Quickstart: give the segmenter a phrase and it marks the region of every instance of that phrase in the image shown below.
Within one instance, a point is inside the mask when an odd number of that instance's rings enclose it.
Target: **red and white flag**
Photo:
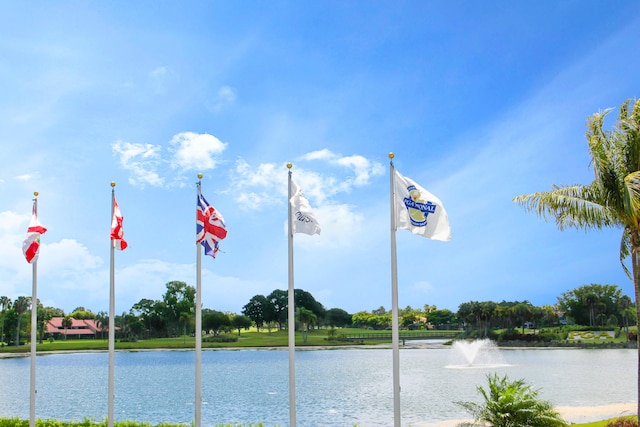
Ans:
[[[113,203],[114,204],[113,211],[113,215],[111,229],[111,240],[114,248],[119,250],[123,250],[127,248],[128,244],[124,239],[124,233],[122,224],[124,219],[121,213],[115,197],[114,196]]]
[[[40,236],[48,230],[39,223],[37,215],[37,200],[34,199],[32,214],[25,241],[23,243],[23,252],[28,263],[32,263],[37,260],[39,252],[40,242]]]

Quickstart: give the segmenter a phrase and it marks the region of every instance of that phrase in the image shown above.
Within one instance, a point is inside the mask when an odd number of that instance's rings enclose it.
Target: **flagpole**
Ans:
[[[391,251],[391,268],[392,290],[392,342],[393,364],[393,392],[394,424],[395,427],[400,427],[400,390],[399,367],[399,331],[398,308],[397,262],[396,249],[396,235],[395,190],[395,170],[393,162],[394,153],[389,153],[390,163],[390,211]]]
[[[201,244],[196,240],[197,255],[196,256],[196,294],[195,321],[196,325],[195,338],[196,364],[195,371],[195,423],[194,427],[200,427],[201,425],[201,366],[202,328],[201,303],[202,299],[201,284]],[[203,175],[198,173],[197,194],[198,201],[201,194],[201,180]],[[197,220],[197,211],[196,213],[196,222]]]
[[[288,175],[288,197],[287,201],[288,209],[288,339],[289,361],[289,406],[290,420],[289,427],[296,427],[296,404],[295,381],[295,315],[293,259],[293,241],[292,218],[292,209],[290,201],[292,197],[292,185],[291,187],[292,173],[291,171],[292,165],[290,162],[287,166],[289,170]]]
[[[30,364],[30,427],[35,427],[36,423],[36,355],[37,333],[37,257],[32,264],[32,286],[31,309],[31,323]],[[37,200],[38,192],[34,192],[34,209],[37,214]]]
[[[115,376],[115,270],[114,251],[115,247],[114,242],[110,237],[110,280],[109,303],[108,339],[108,355],[109,353],[108,367],[108,427],[113,427],[114,423]],[[115,182],[111,182],[112,191],[111,206],[111,220],[113,221],[115,205]]]

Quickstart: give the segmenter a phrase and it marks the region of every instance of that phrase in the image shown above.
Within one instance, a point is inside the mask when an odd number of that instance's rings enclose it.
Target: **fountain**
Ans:
[[[476,340],[472,341],[460,340],[455,341],[452,346],[450,360],[450,364],[445,367],[450,368],[491,368],[509,366],[504,360],[494,341],[485,338],[485,339]]]

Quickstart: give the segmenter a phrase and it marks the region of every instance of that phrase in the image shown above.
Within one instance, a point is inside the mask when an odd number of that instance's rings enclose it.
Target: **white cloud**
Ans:
[[[343,167],[353,172],[356,175],[347,179],[341,187],[341,191],[349,192],[352,186],[361,186],[369,184],[371,177],[384,174],[384,168],[382,164],[370,160],[360,155],[342,156],[335,153],[327,149],[322,149],[310,152],[300,157],[300,160],[309,161],[324,161],[330,165]]]
[[[135,186],[144,187],[146,184],[154,186],[162,186],[164,183],[164,178],[160,177],[157,171],[158,165],[162,160],[160,155],[161,151],[161,147],[156,145],[133,143],[121,141],[116,141],[112,146],[113,153],[119,157],[120,165],[131,173],[129,177],[129,183]]]
[[[209,134],[199,134],[192,132],[183,132],[175,135],[169,143],[176,148],[173,149],[173,157],[171,164],[173,168],[180,168],[186,170],[207,170],[214,169],[218,162],[217,158],[226,149],[227,145],[214,136]]]
[[[19,175],[15,177],[17,180],[24,181],[29,181],[33,179],[35,177],[31,174],[22,174],[24,175]]]
[[[298,158],[300,162],[311,161],[323,161],[331,166],[338,166],[342,176],[335,176],[327,172],[318,172],[296,167],[293,171],[293,179],[300,187],[313,206],[333,205],[332,198],[340,193],[350,193],[353,187],[369,185],[371,177],[385,173],[383,166],[360,155],[340,156],[326,149],[310,152]],[[283,197],[287,195],[286,181],[283,177],[287,170],[285,165],[263,164],[253,167],[244,160],[239,158],[232,176],[232,190],[238,202],[253,202],[252,209],[257,205],[268,206],[281,202]],[[344,170],[354,172],[355,176],[344,175]]]
[[[130,172],[129,183],[142,188],[146,185],[161,187],[165,185],[172,186],[182,186],[184,178],[183,171],[196,170],[202,171],[213,169],[218,165],[221,153],[225,150],[227,145],[211,134],[199,134],[191,132],[182,132],[173,136],[169,143],[170,147],[166,149],[160,145],[134,143],[123,141],[117,141],[111,145],[113,153],[118,159],[121,166]]]
[[[174,76],[174,72],[168,67],[164,66],[159,66],[150,72],[149,75],[154,92],[158,95],[166,94],[167,89],[167,84],[172,77]]]
[[[225,108],[225,107],[234,103],[237,97],[236,94],[235,89],[229,86],[222,86],[218,91],[216,97],[213,102],[211,108],[214,112],[218,112]]]

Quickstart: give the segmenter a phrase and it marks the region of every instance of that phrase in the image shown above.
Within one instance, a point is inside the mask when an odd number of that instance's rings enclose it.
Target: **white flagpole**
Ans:
[[[389,152],[390,164],[390,203],[391,257],[392,300],[392,342],[393,364],[393,389],[394,423],[394,427],[400,427],[400,390],[399,367],[399,331],[398,308],[397,262],[396,257],[396,232],[397,228],[395,214],[395,171],[393,163],[394,154]]]
[[[201,367],[202,327],[201,304],[202,299],[201,284],[201,246],[200,242],[196,241],[197,254],[196,259],[196,301],[195,314],[196,318],[195,345],[196,356],[195,379],[195,423],[194,427],[201,427],[201,403],[202,399],[201,394]],[[198,200],[201,194],[201,184],[202,174],[198,174],[197,192]],[[196,213],[196,221],[197,219],[197,211]]]
[[[295,372],[295,318],[294,295],[293,253],[292,211],[291,203],[290,202],[292,195],[291,177],[292,173],[291,170],[292,164],[288,163],[287,168],[289,169],[288,176],[288,197],[287,201],[288,209],[288,339],[289,361],[289,406],[290,420],[289,427],[296,427],[296,413]]]
[[[37,259],[32,262],[32,286],[31,309],[31,322],[30,371],[30,427],[35,427],[36,423],[36,355],[37,333]],[[34,192],[34,199],[35,211],[37,215],[37,200],[38,192]]]
[[[114,423],[114,408],[115,388],[114,384],[115,362],[114,364],[115,356],[115,277],[114,254],[114,242],[110,239],[110,278],[109,309],[108,334],[108,352],[109,356],[108,367],[108,427],[113,427]],[[111,182],[112,192],[110,225],[112,224],[115,206],[115,182]]]

